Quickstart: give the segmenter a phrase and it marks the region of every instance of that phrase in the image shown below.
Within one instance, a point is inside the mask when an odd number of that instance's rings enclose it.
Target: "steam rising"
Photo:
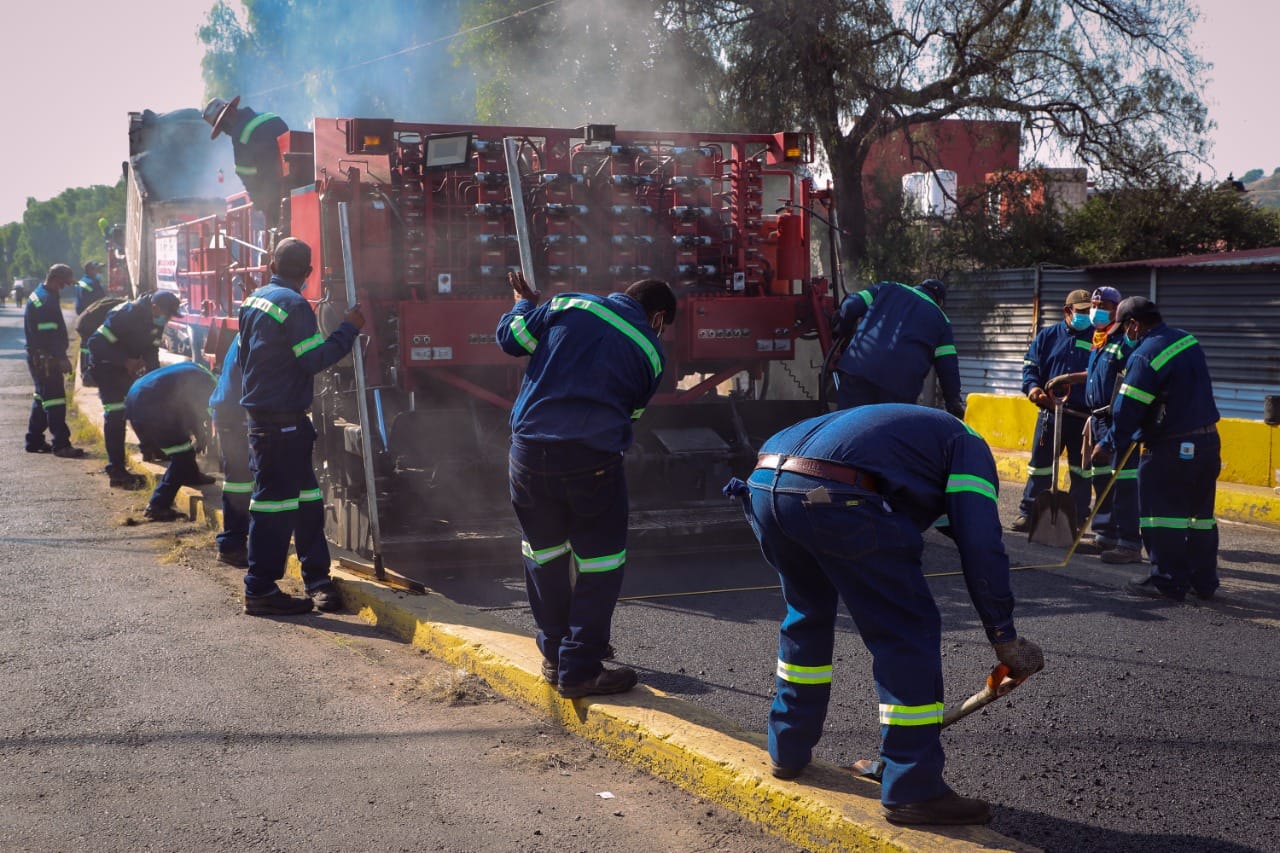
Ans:
[[[148,197],[154,200],[167,200],[191,198],[221,198],[240,190],[240,183],[235,177],[231,146],[222,140],[213,141],[209,139],[210,126],[203,121],[200,110],[192,108],[159,114],[145,110],[130,131],[130,150],[135,177]],[[220,171],[224,181],[219,181]]]

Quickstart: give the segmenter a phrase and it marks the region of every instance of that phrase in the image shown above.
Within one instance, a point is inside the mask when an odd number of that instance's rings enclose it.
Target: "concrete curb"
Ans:
[[[613,757],[646,770],[702,798],[730,809],[784,839],[810,850],[863,850],[938,853],[945,851],[994,850],[1027,853],[1038,849],[980,827],[940,827],[925,831],[894,826],[882,818],[877,785],[821,760],[808,767],[799,781],[785,782],[771,777],[763,733],[745,731],[728,719],[643,685],[618,697],[565,700],[540,677],[541,657],[531,637],[512,633],[510,627],[489,615],[466,608],[436,593],[415,594],[398,591],[335,567],[333,575],[349,606],[368,622],[393,634],[446,662],[481,677],[502,695],[520,702],[575,733],[598,743]],[[196,489],[183,488],[180,495],[193,519],[214,528],[220,527],[221,509]],[[102,412],[95,390],[76,387],[76,406],[100,431]],[[154,472],[161,468],[134,459],[134,465]],[[291,556],[289,573],[298,577],[299,565]]]

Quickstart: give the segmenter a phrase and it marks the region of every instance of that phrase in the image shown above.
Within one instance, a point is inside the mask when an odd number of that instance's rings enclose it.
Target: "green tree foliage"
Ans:
[[[405,120],[444,122],[468,120],[473,110],[471,78],[455,66],[448,51],[449,40],[457,32],[463,0],[366,0],[356,3],[291,0],[243,0],[245,17],[241,20],[226,0],[217,0],[197,35],[207,48],[202,64],[207,95],[229,99],[239,93],[245,106],[276,113],[297,129],[308,128],[315,116],[390,117]]]
[[[738,120],[769,128],[791,124],[815,128],[829,157],[850,255],[860,262],[867,258],[868,227],[864,169],[872,144],[892,131],[945,117],[1020,120],[1034,151],[1056,145],[1123,183],[1141,183],[1178,167],[1185,157],[1203,154],[1206,112],[1199,95],[1203,65],[1190,50],[1188,37],[1197,13],[1186,0],[992,0],[976,3],[947,0],[672,0],[666,7],[681,10],[710,36],[729,70],[727,103]],[[922,165],[946,168],[921,152]]]
[[[0,226],[0,280],[9,281],[14,277],[28,276],[42,278],[53,263],[66,263],[79,271],[88,260],[106,261],[105,243],[97,222],[104,217],[111,222],[123,221],[125,213],[124,181],[112,186],[99,185],[68,189],[48,201],[28,200],[22,221]]]
[[[452,51],[477,76],[476,112],[479,122],[571,127],[586,123],[610,123],[630,128],[713,131],[723,128],[725,113],[719,85],[723,75],[708,37],[694,26],[690,11],[661,0],[566,0],[550,4],[538,0],[480,0],[467,4],[462,22],[467,35],[456,42]]]
[[[1208,183],[1198,180],[1189,184],[1166,179],[1150,187],[1121,187],[1094,194],[1084,206],[1064,219],[1069,241],[1075,252],[1072,262],[1092,264],[1203,253],[1235,251],[1280,245],[1280,211],[1255,206],[1228,182]]]
[[[1259,168],[1248,170],[1239,180],[1243,183],[1250,183],[1261,179],[1265,174],[1263,170]]]

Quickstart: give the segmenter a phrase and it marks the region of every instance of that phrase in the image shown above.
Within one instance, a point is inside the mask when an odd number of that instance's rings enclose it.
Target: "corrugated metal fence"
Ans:
[[[1046,267],[973,273],[950,280],[946,310],[953,324],[965,392],[1020,393],[1022,358],[1037,330],[1060,320],[1066,295],[1073,289],[1092,291],[1103,284],[1117,287],[1124,296],[1141,295],[1155,300],[1168,324],[1188,331],[1198,339],[1205,350],[1214,385],[1215,397],[1222,416],[1262,420],[1264,396],[1280,394],[1280,269],[1269,266],[1204,265],[1074,269]]]

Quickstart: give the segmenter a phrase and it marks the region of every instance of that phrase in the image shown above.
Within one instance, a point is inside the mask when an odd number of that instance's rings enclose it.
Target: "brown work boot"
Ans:
[[[1115,548],[1102,552],[1100,556],[1101,561],[1110,564],[1121,564],[1140,563],[1143,561],[1142,552],[1138,549],[1117,546]]]
[[[571,699],[584,697],[590,695],[602,695],[626,692],[638,684],[638,676],[634,669],[627,667],[620,667],[613,669],[603,668],[595,677],[579,684],[558,686],[557,690],[562,697]]]
[[[298,615],[310,612],[314,606],[311,598],[291,596],[278,589],[269,594],[262,596],[254,596],[246,595],[244,599],[244,611],[245,615],[265,616]]]
[[[894,806],[882,806],[884,814],[889,823],[904,825],[960,825],[983,824],[989,822],[992,816],[988,803],[982,799],[962,797],[949,789],[944,795],[931,800]]]
[[[1014,532],[1027,532],[1030,528],[1030,520],[1027,516],[1019,514],[1010,525],[1009,529]]]

